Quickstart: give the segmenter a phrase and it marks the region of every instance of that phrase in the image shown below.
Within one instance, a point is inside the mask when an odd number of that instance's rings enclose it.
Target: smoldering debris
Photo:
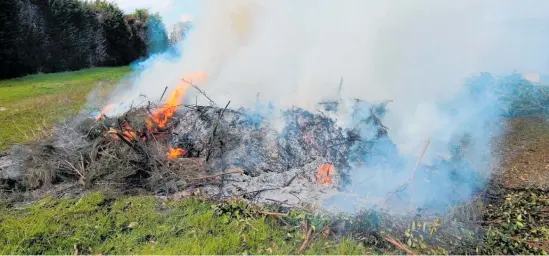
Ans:
[[[149,105],[133,108],[120,117],[108,117],[100,114],[95,118],[78,116],[56,126],[48,139],[14,147],[8,155],[2,158],[1,177],[5,184],[10,184],[7,190],[26,190],[47,189],[61,183],[73,182],[76,187],[89,188],[100,186],[110,186],[125,191],[140,189],[163,195],[181,192],[191,194],[199,190],[201,195],[216,199],[240,198],[258,204],[277,204],[289,207],[299,207],[306,205],[320,207],[331,198],[347,194],[347,186],[352,183],[351,172],[357,165],[394,166],[397,153],[396,146],[387,138],[387,128],[380,122],[387,103],[371,105],[355,100],[355,117],[355,126],[341,128],[330,114],[333,109],[324,112],[312,113],[299,108],[288,109],[281,113],[285,125],[280,129],[275,127],[271,121],[251,110],[224,107],[188,105],[173,113],[164,106]],[[170,112],[167,118],[153,118],[160,113],[164,115]],[[150,120],[163,120],[162,126]]]
[[[415,157],[409,158],[403,157],[389,136],[390,128],[382,124],[390,101],[373,104],[357,99],[320,102],[315,113],[296,107],[278,112],[270,105],[258,103],[254,109],[233,108],[230,102],[223,104],[213,103],[209,106],[191,105],[179,105],[182,87],[165,97],[167,103],[132,107],[122,115],[115,117],[105,116],[105,110],[93,117],[79,115],[56,126],[48,138],[12,148],[6,156],[0,158],[0,175],[7,191],[49,188],[56,184],[71,182],[80,187],[111,186],[124,191],[139,189],[163,195],[181,192],[187,194],[199,194],[215,199],[238,198],[261,204],[275,203],[291,207],[310,204],[345,212],[354,212],[362,208],[382,208],[402,213],[422,211],[437,214],[450,210],[449,206],[460,204],[482,190],[491,172],[482,172],[473,160],[486,161],[483,156],[489,153],[489,137],[478,124],[497,123],[500,118],[522,111],[525,101],[515,95],[532,95],[529,84],[513,78],[504,85],[485,75],[472,82],[456,101],[448,103],[445,107],[456,116],[465,118],[461,112],[462,102],[479,102],[478,115],[458,120],[469,124],[463,133],[451,131],[453,138],[448,148],[449,154],[435,158],[431,156],[428,164]],[[421,151],[441,150],[441,141],[434,141],[440,145],[426,147]],[[491,97],[488,105],[482,99],[487,95]],[[343,117],[338,111],[346,109]]]

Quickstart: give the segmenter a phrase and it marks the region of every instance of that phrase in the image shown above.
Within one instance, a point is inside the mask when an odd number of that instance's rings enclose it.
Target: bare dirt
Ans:
[[[545,190],[549,190],[549,121],[538,117],[522,117],[505,120],[505,132],[495,144],[495,149],[501,156],[500,174],[496,179],[500,184],[509,189],[535,188]]]

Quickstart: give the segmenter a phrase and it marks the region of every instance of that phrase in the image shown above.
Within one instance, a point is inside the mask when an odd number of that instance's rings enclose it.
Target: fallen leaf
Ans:
[[[135,228],[138,224],[137,222],[131,222],[127,227],[131,229]]]

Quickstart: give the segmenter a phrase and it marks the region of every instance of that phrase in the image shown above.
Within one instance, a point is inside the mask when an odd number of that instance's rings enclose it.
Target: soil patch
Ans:
[[[513,189],[528,188],[532,187],[544,190],[549,190],[549,121],[539,117],[521,117],[505,120],[506,131],[498,142],[496,151],[501,155],[501,175],[497,178],[497,182],[502,184],[506,188]]]

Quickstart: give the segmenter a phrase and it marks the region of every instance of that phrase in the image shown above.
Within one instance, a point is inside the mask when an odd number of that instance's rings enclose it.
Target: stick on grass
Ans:
[[[404,246],[402,243],[388,236],[383,236],[383,239],[392,244],[403,251],[410,255],[416,255],[418,254],[413,251]]]

